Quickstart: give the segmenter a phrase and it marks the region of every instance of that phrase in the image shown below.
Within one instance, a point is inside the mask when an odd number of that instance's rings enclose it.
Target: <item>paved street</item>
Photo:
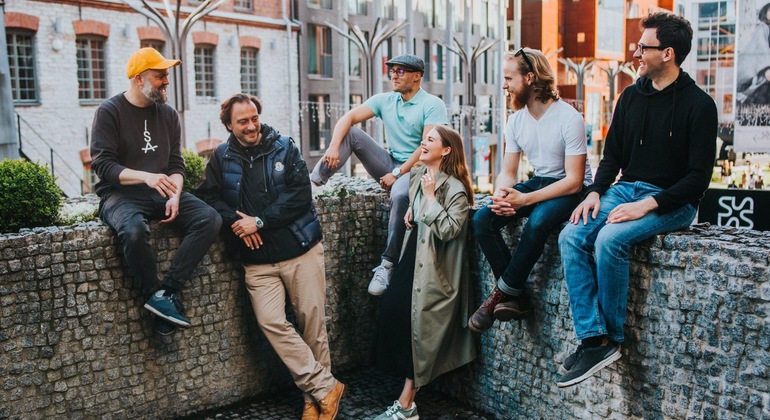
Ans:
[[[348,386],[348,391],[341,404],[340,413],[337,418],[341,420],[350,420],[371,419],[384,411],[399,395],[403,382],[394,378],[384,376],[374,369],[365,369],[341,374],[337,377]],[[302,397],[299,391],[293,389],[282,393],[265,396],[256,399],[244,401],[238,404],[215,411],[201,413],[184,419],[228,420],[235,419],[285,420],[300,419],[302,408]],[[487,418],[455,400],[427,387],[419,391],[416,399],[420,419],[433,420],[448,420],[452,419],[473,420],[482,420]]]

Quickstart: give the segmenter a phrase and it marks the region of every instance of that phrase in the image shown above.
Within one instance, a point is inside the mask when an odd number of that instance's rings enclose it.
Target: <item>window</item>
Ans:
[[[205,44],[195,45],[194,55],[195,89],[196,97],[204,98],[215,99],[214,66],[214,46]]]
[[[464,30],[465,12],[465,3],[460,1],[456,1],[452,3],[454,8],[453,12],[454,24],[454,29],[456,32],[460,32]]]
[[[435,71],[433,74],[435,81],[444,81],[444,59],[443,46],[438,44],[433,44],[433,51],[432,60],[431,60],[434,65],[432,67]]]
[[[10,31],[6,34],[12,97],[14,104],[34,104],[39,103],[37,88],[35,68],[35,58],[33,37],[33,33],[24,31],[24,32]]]
[[[253,1],[251,0],[234,0],[234,8],[239,11],[252,11],[253,9]]]
[[[104,39],[99,37],[87,36],[76,38],[76,51],[78,71],[78,92],[81,103],[97,103],[106,98],[107,89],[106,86],[106,76]]]
[[[416,12],[422,15],[422,22],[425,27],[432,27],[433,25],[432,21],[434,16],[434,5],[432,1],[423,1],[419,2],[416,2]]]
[[[318,151],[325,150],[331,138],[330,99],[330,95],[309,95],[309,101],[311,102],[309,106],[310,120],[309,125],[310,139],[309,143],[311,151]]]
[[[347,0],[348,10],[349,14],[360,15],[367,15],[367,0]]]
[[[331,28],[308,24],[308,74],[331,78],[332,76],[332,53]]]
[[[446,29],[446,10],[447,4],[442,0],[433,0],[433,22],[432,27],[440,29]]]
[[[350,109],[354,108],[359,105],[363,104],[363,96],[360,94],[352,94],[349,96],[350,108]]]
[[[308,6],[318,8],[326,9],[330,9],[330,11],[333,7],[332,6],[333,0],[308,0]]]
[[[459,55],[455,54],[451,54],[452,66],[453,82],[463,82],[463,74],[464,72],[463,63]]]
[[[352,41],[348,40],[349,46],[349,75],[355,77],[361,77],[361,71],[362,61],[361,52],[356,44]]]
[[[388,71],[388,67],[384,63],[388,61],[392,57],[394,57],[392,50],[392,38],[389,38],[382,43],[380,47],[382,58],[381,62],[382,64],[382,73],[383,77],[387,78],[389,76]]]
[[[363,99],[363,95],[359,94],[350,94],[349,99],[350,109],[352,109],[359,105],[363,104],[364,100]],[[364,129],[364,122],[360,122],[362,123],[355,124],[354,126],[360,128],[360,129]]]
[[[259,65],[258,56],[259,50],[255,48],[241,48],[241,91],[253,95],[258,96],[259,92]]]
[[[406,20],[406,10],[405,6],[401,0],[382,0],[382,17],[386,19],[395,20]]]
[[[160,40],[149,39],[145,39],[140,42],[140,46],[141,48],[150,47],[155,49],[163,54],[164,52],[165,46],[165,42]]]

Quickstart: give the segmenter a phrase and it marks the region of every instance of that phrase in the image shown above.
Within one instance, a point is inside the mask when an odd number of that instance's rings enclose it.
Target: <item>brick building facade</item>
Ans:
[[[11,68],[13,99],[24,153],[32,159],[53,165],[59,184],[67,195],[77,195],[89,189],[93,182],[87,170],[87,153],[81,158],[81,150],[88,148],[93,114],[101,101],[127,89],[125,66],[128,57],[141,46],[161,47],[167,58],[173,54],[156,24],[121,2],[101,0],[75,1],[20,0],[5,4],[5,22]],[[187,108],[184,113],[185,147],[195,150],[197,142],[211,138],[224,141],[228,136],[218,119],[220,102],[230,95],[245,89],[260,96],[265,104],[263,121],[284,133],[299,137],[298,115],[291,110],[298,100],[297,53],[298,25],[289,19],[289,11],[280,8],[288,3],[280,0],[239,0],[227,2],[192,26],[186,45],[186,55],[181,58],[186,67]],[[201,2],[185,0],[181,8],[182,19],[186,18]]]

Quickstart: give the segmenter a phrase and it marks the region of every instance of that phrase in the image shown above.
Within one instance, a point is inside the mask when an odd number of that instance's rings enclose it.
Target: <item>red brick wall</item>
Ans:
[[[104,37],[109,37],[110,25],[106,23],[93,20],[79,20],[77,21],[73,21],[73,25],[74,29],[76,35],[96,35]]]
[[[37,32],[39,25],[39,18],[35,16],[22,13],[14,12],[5,12],[5,28],[17,28],[26,29]]]

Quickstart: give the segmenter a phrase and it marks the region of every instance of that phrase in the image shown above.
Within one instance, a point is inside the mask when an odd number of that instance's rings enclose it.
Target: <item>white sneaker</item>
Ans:
[[[381,265],[373,269],[374,275],[368,287],[368,293],[375,296],[382,295],[387,288],[389,284],[390,279],[393,266],[392,262],[386,260],[382,260]]]
[[[408,409],[404,409],[397,400],[396,400],[392,406],[388,408],[385,412],[376,417],[374,420],[419,420],[419,416],[417,412],[417,406],[413,401],[412,404]]]

